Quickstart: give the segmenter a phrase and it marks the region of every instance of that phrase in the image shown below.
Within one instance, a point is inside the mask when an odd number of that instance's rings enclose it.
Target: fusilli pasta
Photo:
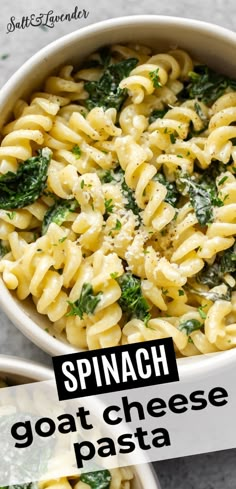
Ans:
[[[0,270],[5,285],[21,299],[32,298],[39,313],[48,317],[57,336],[64,337],[76,347],[92,349],[172,336],[178,357],[229,349],[236,346],[236,311],[235,307],[236,271],[236,82],[195,61],[185,51],[178,49],[165,53],[154,53],[149,47],[134,45],[114,45],[91,55],[79,70],[70,65],[62,67],[56,75],[48,77],[42,90],[32,95],[29,104],[21,100],[16,104],[13,120],[2,127],[0,153]],[[41,181],[32,183],[28,169],[45,164]]]

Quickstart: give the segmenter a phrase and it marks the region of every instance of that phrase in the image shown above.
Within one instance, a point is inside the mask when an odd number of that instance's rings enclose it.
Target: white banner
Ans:
[[[225,370],[215,378],[210,376],[201,380],[186,380],[182,379],[178,382],[152,386],[79,399],[59,402],[55,381],[51,381],[0,389],[0,485],[3,486],[43,479],[48,479],[90,471],[144,463],[148,461],[155,461],[236,447],[236,425],[235,421],[236,401],[235,368],[225,374]]]

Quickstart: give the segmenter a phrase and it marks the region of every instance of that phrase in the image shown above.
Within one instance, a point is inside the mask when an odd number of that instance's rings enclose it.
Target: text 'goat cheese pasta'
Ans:
[[[0,151],[0,269],[5,286],[16,293],[19,300],[32,299],[39,314],[48,316],[56,337],[64,337],[75,347],[94,349],[172,336],[178,357],[230,349],[236,346],[236,81],[192,60],[188,53],[180,49],[157,54],[147,47],[136,45],[114,45],[91,55],[79,70],[70,65],[62,67],[57,74],[48,77],[41,92],[34,93],[28,103],[20,99],[15,106],[13,120],[3,127]]]

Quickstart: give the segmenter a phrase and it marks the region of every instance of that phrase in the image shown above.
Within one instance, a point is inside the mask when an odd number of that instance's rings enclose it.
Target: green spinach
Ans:
[[[222,206],[223,202],[218,197],[217,193],[217,189],[214,181],[203,177],[198,181],[193,177],[188,176],[190,175],[182,175],[177,180],[177,188],[179,192],[183,192],[183,195],[189,194],[191,204],[196,214],[198,221],[201,226],[204,226],[209,223],[213,222],[213,206]]]
[[[119,167],[118,167],[113,170],[100,170],[98,175],[102,183],[113,183],[115,184],[120,183],[123,196],[125,197],[125,201],[124,206],[127,210],[130,210],[138,217],[140,224],[142,220],[141,215],[141,209],[139,208],[135,199],[134,191],[130,188],[128,186],[125,181],[125,174],[123,170]]]
[[[86,107],[90,110],[96,107],[103,107],[105,110],[112,107],[119,111],[127,96],[127,90],[119,88],[120,82],[135,68],[138,62],[137,58],[129,58],[118,63],[107,65],[101,78],[97,81],[90,81],[85,83],[85,88],[89,95],[89,98],[85,101]]]
[[[194,109],[202,121],[202,128],[198,130],[195,130],[192,121],[190,121],[189,130],[187,137],[184,139],[187,141],[194,137],[198,136],[206,130],[209,122],[207,118],[203,112],[199,103],[197,102],[195,102],[194,107]]]
[[[164,201],[172,205],[174,207],[176,207],[179,201],[181,195],[180,194],[177,189],[177,187],[175,182],[169,182],[161,172],[159,172],[154,176],[154,180],[156,180],[166,187],[167,191],[167,193]]]
[[[78,208],[79,204],[76,200],[68,200],[58,199],[53,206],[50,207],[45,214],[44,217],[42,225],[42,235],[43,235],[47,232],[49,225],[53,222],[55,223],[59,226],[63,225],[62,224],[67,218],[69,214]]]
[[[226,165],[221,162],[217,160],[214,160],[208,168],[201,171],[198,167],[198,172],[201,172],[201,179],[206,181],[208,183],[212,183],[212,181],[215,181],[218,176],[222,173],[226,173],[225,172],[227,169],[227,165]]]
[[[71,309],[67,315],[68,316],[73,316],[78,315],[82,320],[84,316],[84,314],[90,315],[88,314],[93,314],[97,306],[100,301],[103,294],[103,292],[99,292],[95,295],[93,291],[92,285],[88,283],[84,283],[82,287],[81,293],[79,298],[74,302],[72,302],[68,301],[68,302],[71,307]]]
[[[123,275],[117,279],[121,289],[121,296],[118,302],[123,312],[127,313],[128,319],[133,318],[137,318],[143,320],[146,326],[151,316],[149,315],[150,308],[145,298],[143,297],[141,287],[141,280],[137,277],[128,272]]]
[[[195,319],[191,319],[184,321],[185,322],[179,324],[178,329],[183,332],[188,336],[194,331],[198,330],[202,328],[202,323],[199,321]]]
[[[83,482],[87,484],[92,488],[90,489],[109,489],[111,481],[111,473],[107,470],[100,470],[100,471],[85,473],[86,474],[81,474],[80,479]]]
[[[206,264],[202,270],[197,274],[196,278],[198,283],[209,286],[211,288],[217,286],[222,282],[222,278],[220,274],[219,265],[216,263],[212,264],[214,265],[210,265]]]
[[[234,90],[236,90],[236,81],[231,79],[225,75],[217,73],[206,65],[198,65],[194,67],[194,71],[189,73],[190,82],[187,83],[186,89],[189,97],[192,99],[196,98],[209,105],[215,102],[220,96],[224,94],[227,88],[229,87]]]
[[[227,273],[232,273],[236,272],[236,245],[233,245],[233,246],[224,252],[221,256],[219,264],[220,271],[221,275],[223,275]]]
[[[207,119],[207,118],[203,112],[201,107],[199,103],[195,101],[194,108],[197,114],[204,123],[206,123]]]
[[[10,209],[22,208],[35,202],[42,194],[46,185],[48,167],[50,162],[52,153],[47,147],[42,150],[39,150],[38,155],[30,158],[20,165],[16,173],[10,171],[0,177],[0,208],[5,210]]]
[[[102,183],[109,183],[114,182],[116,181],[115,176],[114,170],[99,170],[98,169],[97,174]]]
[[[226,273],[230,273],[234,275],[236,271],[236,245],[234,245],[224,252],[219,253],[216,258],[215,262],[211,265],[206,264],[202,270],[197,274],[197,282],[206,285],[210,287],[214,287],[221,284],[224,280],[224,276]]]
[[[125,204],[124,205],[127,210],[131,210],[135,216],[136,215],[138,217],[140,224],[142,220],[141,217],[141,210],[137,204],[135,197],[134,192],[131,188],[129,188],[125,181],[124,177],[121,185],[122,192],[126,200]]]
[[[167,107],[166,109],[158,110],[156,109],[152,111],[149,117],[149,124],[151,124],[155,121],[157,120],[155,119],[160,119],[160,118],[162,119],[168,111],[169,110]]]

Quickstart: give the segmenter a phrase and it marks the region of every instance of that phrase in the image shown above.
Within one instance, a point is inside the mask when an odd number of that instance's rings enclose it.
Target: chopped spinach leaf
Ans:
[[[221,275],[228,273],[231,273],[236,272],[236,247],[234,244],[234,246],[227,250],[223,253],[220,259],[219,266]]]
[[[209,194],[206,189],[202,188],[193,178],[187,176],[179,177],[179,181],[177,181],[177,188],[181,193],[181,189],[184,193],[184,194],[188,193],[190,197],[190,202],[194,209],[196,216],[198,220],[201,225],[205,225],[208,223],[213,221],[213,212],[211,199]]]
[[[211,176],[210,178],[207,173],[205,176],[204,173],[203,174],[199,181],[200,186],[206,190],[209,193],[212,204],[214,206],[220,207],[223,206],[223,202],[218,196],[218,190],[216,184],[214,180],[213,181]]]
[[[111,473],[107,470],[100,470],[100,471],[85,473],[86,474],[81,474],[80,479],[82,483],[88,484],[91,488],[92,489],[109,489],[112,477],[111,478]]]
[[[189,194],[191,204],[196,214],[198,221],[201,226],[204,226],[209,223],[213,222],[213,206],[222,206],[223,202],[218,198],[216,186],[214,181],[209,181],[203,177],[197,182],[195,178],[187,175],[178,177],[180,178],[177,181],[177,189],[185,195]]]
[[[200,118],[202,121],[206,121],[207,119],[203,112],[199,103],[197,102],[195,102],[194,107],[195,110],[197,114]]]
[[[78,315],[82,320],[84,315],[85,314],[93,314],[97,306],[100,301],[103,294],[103,292],[99,292],[95,295],[93,291],[92,285],[88,283],[84,283],[82,287],[81,293],[79,298],[75,301],[74,302],[68,301],[68,302],[71,307],[71,309],[67,315],[67,316],[71,316]]]
[[[98,106],[103,107],[105,110],[114,106],[118,112],[127,97],[127,90],[119,88],[119,85],[122,80],[129,75],[130,71],[134,69],[138,62],[137,58],[129,58],[118,63],[107,65],[102,76],[99,81],[90,81],[85,83],[85,88],[89,95],[89,98],[85,101],[86,107],[90,110]]]
[[[133,213],[134,214],[138,216],[140,223],[141,221],[141,216],[140,214],[141,210],[138,206],[136,201],[135,198],[133,190],[129,188],[125,181],[125,179],[123,179],[121,186],[122,192],[126,200],[125,204],[124,205],[127,210],[131,210]]]
[[[118,302],[123,312],[127,313],[128,317],[128,320],[133,317],[143,320],[146,326],[151,316],[149,315],[150,308],[145,298],[143,297],[141,287],[141,280],[128,272],[124,274],[118,278],[118,282],[121,288],[121,296]]]
[[[125,174],[122,168],[118,167],[113,170],[99,170],[98,175],[102,183],[115,183],[113,184],[121,183],[121,189],[122,193],[125,199],[124,207],[128,210],[132,210],[133,214],[137,215],[141,224],[141,209],[139,208],[135,199],[134,191],[130,188],[128,186],[125,181]]]
[[[149,124],[152,124],[155,120],[160,118],[162,119],[168,111],[169,109],[168,108],[161,110],[156,110],[158,109],[153,110],[149,117]]]
[[[35,482],[29,482],[31,483],[18,484],[7,486],[1,486],[0,489],[36,489],[38,488],[38,484]]]
[[[182,332],[183,332],[188,336],[194,331],[198,330],[202,328],[202,326],[201,322],[195,319],[191,319],[184,321],[185,322],[179,324],[178,329]]]
[[[109,46],[104,46],[99,52],[100,57],[101,61],[101,65],[104,67],[106,67],[110,64],[111,58],[111,51]]]
[[[221,284],[224,279],[224,275],[227,273],[235,274],[236,270],[236,245],[233,245],[232,247],[225,251],[218,254],[217,255],[215,262],[211,265],[206,264],[202,270],[197,274],[197,282],[206,285],[210,287],[214,287]]]
[[[206,285],[208,285],[210,288],[219,285],[222,281],[219,271],[219,266],[216,262],[215,264],[211,265],[206,264],[202,270],[197,274],[197,282]]]
[[[10,171],[0,177],[0,208],[6,210],[11,209],[22,208],[35,202],[42,194],[46,185],[48,167],[50,162],[52,153],[47,147],[42,150],[39,150],[38,155],[30,158],[20,165],[16,173]]]
[[[44,218],[42,224],[42,235],[43,235],[47,232],[49,225],[53,222],[59,226],[61,226],[63,222],[67,219],[68,215],[76,209],[79,205],[77,201],[75,200],[68,200],[58,199],[56,203],[48,209],[44,216]]]
[[[194,71],[189,73],[190,82],[187,83],[186,89],[188,96],[192,99],[196,98],[204,103],[211,105],[213,103],[222,95],[224,94],[226,89],[229,87],[234,90],[236,90],[236,81],[231,79],[224,75],[217,73],[206,65],[196,65]]]
[[[184,139],[187,141],[194,137],[196,137],[198,136],[206,130],[208,126],[208,122],[209,122],[207,118],[203,112],[199,103],[195,102],[194,107],[195,110],[198,115],[202,121],[202,128],[198,130],[195,130],[192,121],[190,121],[189,130],[187,137]]]
[[[216,179],[221,173],[225,173],[225,172],[227,169],[227,165],[226,165],[221,162],[217,160],[215,161],[213,161],[210,166],[206,169],[203,170],[202,169],[201,178],[208,183],[209,183]],[[201,171],[198,167],[198,172],[201,172]]]
[[[110,183],[115,181],[114,173],[113,170],[98,170],[97,173],[102,183]]]
[[[168,203],[175,207],[179,201],[181,194],[178,192],[177,187],[175,182],[169,182],[161,172],[159,172],[154,176],[154,180],[158,181],[167,188],[167,192],[166,196],[164,200]]]

